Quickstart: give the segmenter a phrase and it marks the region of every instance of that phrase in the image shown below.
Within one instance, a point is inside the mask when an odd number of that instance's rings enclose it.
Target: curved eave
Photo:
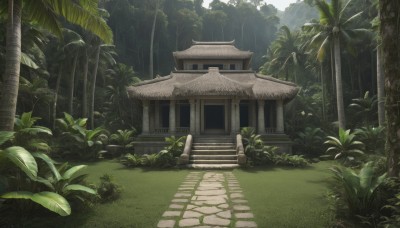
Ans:
[[[253,92],[256,99],[271,100],[283,100],[286,102],[292,100],[297,94],[300,88],[296,84],[289,82],[280,80],[269,76],[259,75],[255,74],[256,78],[253,88]]]
[[[129,98],[144,100],[155,100],[170,99],[172,96],[173,86],[176,80],[175,79],[172,75],[168,76],[167,76],[145,81],[134,85],[129,87],[128,88],[128,94]]]

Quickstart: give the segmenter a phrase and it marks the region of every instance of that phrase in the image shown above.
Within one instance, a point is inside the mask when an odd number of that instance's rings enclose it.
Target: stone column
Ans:
[[[231,133],[233,136],[236,132],[236,114],[235,103],[235,99],[232,99],[231,102]]]
[[[154,111],[155,109],[154,116],[154,121],[155,119],[154,127],[156,128],[160,128],[160,109],[159,105],[160,103],[159,101],[155,101]]]
[[[142,134],[149,134],[149,101],[147,100],[143,100],[143,107],[142,124]]]
[[[149,104],[149,132],[154,132],[155,124],[155,112],[153,102],[150,101]]]
[[[196,118],[196,108],[195,106],[196,104],[194,99],[190,99],[189,101],[190,105],[190,132],[191,134],[195,134],[196,128],[196,122],[195,124]]]
[[[236,128],[236,132],[240,132],[240,100],[236,100],[235,104],[236,110],[235,109],[236,114],[235,112],[236,122],[235,126]]]
[[[200,99],[197,99],[196,104],[196,109],[195,122],[196,134],[199,135],[200,135],[201,128],[200,119],[201,118],[200,111],[201,104],[200,103]]]
[[[250,117],[249,122],[250,127],[253,127],[255,130],[257,127],[257,119],[256,119],[257,117],[256,104],[255,100],[251,100],[249,103],[249,119]]]
[[[228,123],[229,118],[228,113],[229,101],[226,99],[224,103],[224,126],[225,134],[228,134],[229,132],[229,123],[228,125],[229,121]]]
[[[169,133],[175,133],[176,131],[176,125],[175,120],[176,122],[175,113],[175,100],[170,100],[169,115]]]
[[[284,124],[283,107],[283,101],[281,100],[277,100],[276,103],[276,129],[277,133],[284,133]]]
[[[258,100],[258,128],[257,130],[258,134],[266,134],[265,129],[264,111],[264,104],[265,104],[264,100]]]

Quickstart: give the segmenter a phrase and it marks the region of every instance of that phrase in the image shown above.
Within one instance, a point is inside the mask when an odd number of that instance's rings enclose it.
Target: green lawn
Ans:
[[[238,179],[252,210],[255,215],[255,219],[260,228],[267,227],[327,227],[331,218],[325,196],[327,189],[326,182],[330,175],[327,169],[331,165],[327,162],[320,162],[307,169],[284,169],[280,168],[268,169],[233,170],[234,174]],[[106,173],[112,175],[115,181],[123,186],[123,192],[120,199],[112,203],[98,204],[89,212],[83,214],[75,213],[68,217],[60,217],[38,221],[31,221],[27,227],[129,227],[148,228],[156,226],[163,212],[167,209],[170,202],[184,178],[190,170],[160,170],[126,169],[117,162],[106,161],[90,164],[86,171],[89,175],[89,182],[98,182],[100,176]]]
[[[332,213],[329,209],[329,205],[325,196],[327,192],[327,182],[331,176],[328,169],[332,164],[328,162],[320,162],[307,169],[284,169],[280,168],[268,169],[235,170],[234,173],[239,181],[252,210],[255,215],[255,219],[259,227],[328,227],[332,217]]]
[[[88,181],[94,183],[99,183],[99,177],[106,173],[113,176],[115,182],[123,186],[123,191],[120,199],[111,203],[100,204],[96,205],[91,212],[82,216],[73,212],[71,216],[60,218],[47,220],[45,225],[42,221],[38,227],[112,227],[132,227],[145,228],[156,227],[158,222],[161,217],[163,212],[167,209],[173,197],[184,178],[190,172],[187,170],[160,170],[126,169],[118,162],[106,162],[90,163],[86,171],[89,175]]]

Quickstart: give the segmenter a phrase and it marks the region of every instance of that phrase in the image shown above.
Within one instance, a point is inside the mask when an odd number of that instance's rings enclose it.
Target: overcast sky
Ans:
[[[287,7],[292,3],[296,2],[298,0],[265,0],[263,1],[268,3],[266,4],[271,4],[275,6],[278,9],[282,11],[284,11],[286,7]],[[213,1],[211,0],[204,0],[203,6],[206,7],[208,7],[209,3]],[[220,0],[223,2],[228,2],[228,0]]]

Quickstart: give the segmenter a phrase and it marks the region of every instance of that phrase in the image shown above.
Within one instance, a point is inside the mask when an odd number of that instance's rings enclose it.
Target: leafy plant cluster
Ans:
[[[51,130],[35,124],[40,118],[32,117],[32,112],[23,114],[15,119],[15,131],[0,131],[0,213],[5,215],[4,220],[10,219],[9,222],[1,220],[0,225],[4,223],[9,224],[15,222],[14,217],[21,214],[30,215],[40,214],[45,209],[62,216],[67,216],[71,214],[73,209],[77,210],[81,207],[91,206],[98,201],[105,202],[116,199],[121,191],[121,187],[113,182],[110,176],[104,175],[101,179],[99,186],[88,184],[86,180],[88,174],[82,174],[82,171],[88,166],[84,165],[71,165],[67,162],[63,163],[59,163],[53,160],[49,155],[53,154],[52,148],[49,144],[54,140]],[[89,134],[84,127],[85,121],[81,119],[77,120],[73,120],[67,113],[64,124],[65,129],[76,134],[73,137],[82,139],[85,138],[89,148],[92,144],[89,142],[92,137],[82,137],[82,132]]]
[[[347,222],[365,226],[376,227],[391,224],[398,224],[399,216],[397,196],[400,190],[400,185],[395,184],[398,178],[390,179],[386,178],[387,162],[383,152],[383,128],[370,126],[357,129],[352,132],[348,130],[339,129],[338,137],[332,136],[328,136],[324,144],[329,146],[324,157],[329,157],[338,161],[341,166],[335,166],[331,169],[335,178],[335,184],[331,187],[333,194],[329,195],[333,200],[335,207],[340,219],[348,220]]]
[[[384,155],[383,149],[384,145],[384,127],[375,127],[370,126],[353,130],[355,131],[339,129],[338,137],[332,136],[327,136],[327,140],[323,143],[329,147],[326,151],[326,155],[320,157],[327,158],[332,158],[338,160],[342,165],[349,166],[356,166],[360,164],[369,160],[377,160],[376,158]]]
[[[58,154],[63,157],[76,158],[82,160],[95,159],[99,150],[103,148],[103,143],[99,136],[105,131],[103,128],[99,127],[91,130],[87,129],[87,118],[82,118],[74,119],[69,113],[64,113],[64,118],[60,118],[56,120],[57,126],[60,133],[58,139]]]
[[[17,209],[21,212],[33,210],[39,205],[62,216],[66,216],[71,214],[71,204],[77,201],[83,203],[89,202],[90,196],[96,195],[96,191],[86,185],[85,181],[86,175],[82,174],[76,174],[87,166],[84,165],[70,166],[66,163],[59,165],[46,154],[39,151],[32,153],[20,146],[6,146],[6,144],[12,142],[15,138],[16,132],[0,132],[0,163],[0,198],[6,201],[0,207],[1,210]]]
[[[100,183],[98,187],[97,185],[97,192],[100,197],[100,202],[104,203],[105,202],[113,201],[119,198],[122,191],[122,187],[113,181],[113,177],[107,174],[104,174],[104,175],[100,177]]]
[[[128,153],[121,158],[120,161],[125,167],[133,168],[134,167],[149,167],[168,168],[176,166],[179,157],[182,153],[185,145],[186,136],[184,136],[177,138],[174,136],[166,137],[165,140],[167,142],[167,146],[164,149],[157,153],[140,155]]]
[[[260,135],[256,135],[254,129],[249,127],[241,128],[241,132],[243,139],[243,143],[245,152],[247,159],[247,165],[252,166],[258,166],[275,165],[282,166],[301,167],[305,167],[309,165],[309,162],[301,155],[280,154],[276,152],[278,148],[274,146],[269,146],[265,145]]]

